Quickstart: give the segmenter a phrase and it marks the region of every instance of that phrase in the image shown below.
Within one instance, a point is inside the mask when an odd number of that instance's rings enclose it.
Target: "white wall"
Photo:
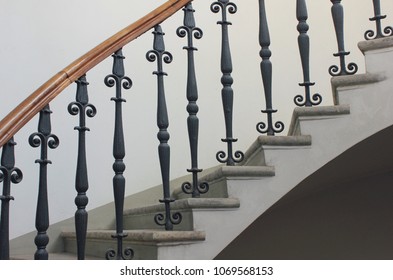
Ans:
[[[44,0],[36,1],[0,0],[0,35],[2,39],[0,50],[0,83],[2,87],[2,96],[0,104],[0,117],[4,117],[12,108],[53,75],[96,45],[165,1],[150,0],[136,1],[69,0],[65,2]],[[157,152],[156,101],[155,76],[151,75],[156,66],[145,59],[146,52],[152,48],[152,35],[147,33],[124,49],[128,76],[133,80],[134,86],[123,95],[128,100],[124,105],[124,120],[127,152],[126,160],[127,195],[161,183]],[[258,1],[236,1],[238,12],[228,18],[233,24],[230,28],[230,35],[234,69],[233,73],[235,97],[234,114],[234,136],[239,139],[234,148],[244,151],[258,135],[254,126],[260,121],[265,121],[265,116],[259,112],[265,107],[259,67],[258,20]],[[225,137],[222,112],[219,56],[220,28],[216,23],[220,16],[210,12],[210,0],[194,0],[194,7],[197,11],[197,25],[203,29],[204,37],[194,43],[200,50],[196,53],[199,91],[200,145],[200,168],[206,168],[216,165],[215,155],[217,151],[226,148],[220,139]],[[293,107],[293,97],[304,92],[297,84],[302,81],[300,61],[298,52],[295,10],[295,1],[276,0],[267,2],[273,66],[273,103],[278,112],[275,116],[276,120],[282,120],[288,127]],[[103,84],[103,79],[111,70],[111,57],[88,73],[90,100],[98,109],[97,117],[88,120],[87,126],[92,130],[88,133],[88,162],[90,169],[89,209],[112,200],[112,167],[113,102],[108,101],[115,93]],[[67,113],[67,106],[74,98],[76,86],[71,86],[52,105],[53,132],[60,137],[61,144],[56,150],[50,151],[49,156],[53,163],[49,168],[50,217],[52,223],[72,216],[75,210],[74,201],[75,194],[74,184],[76,153],[68,151],[76,150],[76,132],[73,128],[79,121]],[[174,56],[174,61],[164,67],[169,75],[165,81],[170,120],[171,178],[186,174],[190,164],[186,123],[185,72],[185,39],[178,38],[175,33],[176,28],[182,24],[182,12],[164,23],[166,47]],[[36,130],[37,120],[34,121],[16,135],[17,147],[17,165],[24,173],[25,178],[20,184],[12,187],[12,194],[16,198],[11,203],[11,236],[14,237],[33,230],[38,180],[38,165],[33,162],[39,155],[39,151],[28,146],[27,137]],[[331,55],[338,50],[330,13],[331,1],[308,1],[311,45],[311,80],[317,83],[312,90],[323,95],[325,105],[332,104],[330,80],[327,70],[331,64],[338,64],[338,59]],[[360,73],[364,71],[363,58],[356,45],[367,29],[374,29],[374,24],[367,20],[373,13],[371,1],[343,0],[346,15],[345,30],[347,50],[352,52],[346,61],[358,63]],[[393,1],[382,0],[382,10],[389,18],[383,21],[384,26],[392,24],[393,12]]]

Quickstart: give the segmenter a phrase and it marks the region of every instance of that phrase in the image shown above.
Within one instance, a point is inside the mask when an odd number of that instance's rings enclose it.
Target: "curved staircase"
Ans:
[[[157,186],[127,197],[115,193],[115,202],[90,210],[87,215],[85,209],[87,202],[86,189],[76,187],[78,194],[76,201],[82,224],[79,239],[87,228],[85,247],[86,259],[114,258],[116,249],[127,259],[190,259],[239,258],[233,245],[236,240],[248,232],[254,223],[261,220],[268,211],[298,198],[290,195],[294,191],[303,195],[318,188],[318,175],[321,170],[336,163],[342,155],[359,156],[364,150],[346,153],[353,148],[393,126],[393,36],[360,42],[358,46],[365,56],[366,73],[333,77],[331,81],[334,105],[330,106],[298,107],[294,109],[287,136],[260,136],[250,145],[241,162],[234,165],[220,165],[202,172],[198,182],[208,182],[210,191],[198,198],[191,198],[179,188],[171,190],[170,197],[165,196],[158,204],[157,197],[161,196],[163,186]],[[111,99],[116,102],[116,126],[121,127],[121,85],[126,89],[131,87],[131,81],[125,76],[121,48],[154,26],[154,49],[147,54],[147,58],[151,63],[167,55],[163,62],[168,63],[173,58],[164,51],[163,33],[158,24],[185,6],[185,23],[187,18],[191,27],[195,28],[190,12],[194,12],[188,0],[170,0],[144,18],[120,32],[57,74],[29,97],[17,108],[1,121],[0,129],[2,145],[10,141],[14,134],[39,112],[50,113],[48,105],[63,89],[74,82],[87,87],[86,72],[114,52],[113,75],[106,76],[120,81],[116,97]],[[36,237],[42,248],[40,258],[44,258],[47,249],[50,259],[73,259],[79,248],[75,231],[76,223],[72,218],[53,224],[46,230],[46,210],[37,228],[43,228]],[[342,172],[328,175],[332,181],[350,177],[380,172],[393,172],[393,166],[374,160],[362,169],[359,165],[364,161],[346,167]],[[33,257],[36,249],[32,243],[37,231],[10,240],[11,259],[28,259]],[[165,152],[168,142],[166,107],[159,107],[158,119],[160,147]],[[115,178],[121,183],[113,187],[119,189],[124,181],[123,173],[125,166],[123,162],[124,152],[120,147],[115,156]],[[174,223],[174,230],[164,230],[159,220],[170,204],[172,216],[167,219],[182,219],[181,224]],[[157,72],[159,103],[165,103],[163,80],[165,73],[159,63]],[[263,64],[270,58],[269,38],[261,38]],[[85,97],[78,101],[89,117],[95,115],[95,108]],[[224,93],[232,82],[228,65],[222,65]],[[117,217],[113,217],[113,209],[123,209],[115,205],[124,202],[121,230],[117,228]],[[195,97],[189,97],[187,109],[191,117],[196,114],[198,107],[193,104]],[[123,145],[122,129],[115,129],[116,148]],[[212,4],[212,12],[220,11],[219,4],[224,6],[229,3],[225,0]],[[299,32],[306,33],[308,26],[300,15]],[[183,181],[191,179],[190,175],[173,181],[170,186],[180,186]],[[375,143],[370,140],[368,144],[389,145],[389,139],[379,138]],[[78,129],[81,134],[88,129],[82,121]],[[190,57],[195,48],[191,45],[186,48]],[[224,29],[230,24],[225,20],[219,22]],[[239,241],[248,250],[253,250],[253,243],[246,245]],[[314,180],[305,188],[303,183],[310,178]],[[227,131],[227,137],[223,142],[234,141]],[[2,200],[11,200],[10,194],[1,196]],[[76,115],[78,109],[72,110],[72,103],[70,113]],[[332,1],[336,9],[340,1]],[[113,81],[106,84],[110,87],[116,85]],[[273,108],[267,108],[265,112],[273,112]],[[169,161],[169,157],[163,156],[163,161]],[[87,163],[81,160],[81,166]],[[49,161],[41,159],[41,163]]]
[[[134,250],[135,259],[213,259],[262,214],[308,177],[358,143],[393,124],[393,67],[385,61],[393,61],[393,37],[367,42],[360,42],[359,47],[365,55],[367,70],[366,74],[331,78],[335,105],[309,108],[295,108],[288,136],[259,136],[245,154],[245,159],[241,165],[233,166],[219,166],[207,172],[201,180],[209,183],[211,190],[200,198],[187,198],[178,188],[172,192],[177,201],[171,207],[182,214],[184,221],[172,231],[163,231],[153,222],[155,214],[162,212],[164,206],[160,204],[126,209],[124,213],[124,224],[128,237],[124,240],[125,244]],[[108,247],[115,246],[115,242],[111,237],[112,227],[88,230],[86,251],[88,257],[95,258],[103,257]],[[64,253],[75,253],[75,234],[71,231],[63,231],[61,235],[64,242]],[[66,258],[67,254],[55,254],[54,258]],[[95,220],[93,210],[91,216]]]

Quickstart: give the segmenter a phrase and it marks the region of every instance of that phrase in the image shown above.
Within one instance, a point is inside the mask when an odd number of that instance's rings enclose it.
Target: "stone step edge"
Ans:
[[[201,209],[225,209],[238,208],[240,207],[240,203],[239,199],[235,198],[187,198],[185,199],[179,199],[171,203],[171,210],[182,211],[180,210]],[[165,205],[162,203],[158,204],[141,207],[126,209],[123,213],[124,216],[137,215],[150,214],[165,211]]]
[[[265,147],[281,147],[285,148],[292,147],[297,147],[312,146],[312,137],[309,135],[298,135],[296,136],[259,136],[252,144],[247,150],[244,155],[245,155],[244,159],[239,165],[243,166],[247,166],[250,161],[255,156]]]
[[[377,83],[385,80],[387,76],[383,73],[363,73],[365,74],[348,75],[333,77],[331,79],[332,92],[334,105],[339,105],[340,103],[339,96],[338,92],[339,92],[338,88],[352,87],[365,85]]]
[[[77,260],[77,255],[72,253],[64,252],[60,252],[62,253],[48,253],[49,260]],[[34,260],[34,254],[28,255],[22,254],[24,255],[12,255],[10,256],[10,260]],[[102,260],[102,258],[86,255],[85,258],[85,260]]]
[[[380,38],[371,40],[360,41],[358,44],[358,47],[363,54],[365,54],[365,52],[370,51],[388,48],[393,48],[393,36],[389,36],[389,37]]]
[[[124,230],[123,233],[127,235],[123,239],[124,242],[150,245],[153,244],[158,245],[156,244],[185,243],[205,241],[206,235],[204,231],[176,231],[154,230]],[[88,230],[86,236],[87,240],[111,240],[116,241],[116,239],[112,237],[117,232],[114,230]],[[76,232],[62,232],[61,235],[62,238],[71,239],[76,239]]]
[[[275,171],[274,167],[270,166],[230,166],[222,165],[210,173],[206,174],[206,175],[199,178],[199,182],[207,182],[210,186],[217,181],[223,180],[225,178],[245,178],[243,179],[251,178],[266,177],[270,177],[275,175]],[[173,190],[172,194],[175,198],[182,192],[182,188],[177,188]]]
[[[271,177],[275,175],[275,168],[272,166],[222,166],[222,167],[205,176],[201,178],[201,182],[202,181],[212,182],[216,180],[224,177],[229,178],[248,178],[267,177]]]
[[[333,105],[335,106],[330,106],[308,107],[298,107],[294,109],[290,126],[288,133],[288,136],[301,135],[301,132],[299,126],[300,118],[319,118],[323,119],[324,118],[350,114],[350,105]]]

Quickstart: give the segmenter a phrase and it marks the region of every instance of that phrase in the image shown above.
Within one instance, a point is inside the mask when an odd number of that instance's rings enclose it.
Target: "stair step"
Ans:
[[[182,216],[182,222],[178,225],[173,226],[177,230],[186,230],[184,231],[194,230],[194,212],[199,210],[204,211],[210,210],[213,211],[222,211],[226,209],[235,209],[240,207],[240,203],[238,199],[234,198],[189,198],[177,200],[171,204],[171,209],[172,213],[179,212]],[[158,225],[154,221],[154,216],[159,213],[163,213],[165,210],[165,205],[161,203],[159,204],[125,210],[123,220],[125,229],[159,229],[163,227]]]
[[[63,253],[49,253],[49,260],[75,260],[77,259],[77,255],[75,254],[65,252]],[[14,255],[9,259],[14,260],[34,260],[34,255]],[[87,256],[86,255],[85,260],[99,260],[103,258],[100,258],[92,256]]]
[[[134,259],[158,259],[160,252],[158,251],[167,247],[180,246],[192,243],[201,242],[205,240],[205,233],[202,231],[175,231],[153,230],[125,230],[124,234],[128,235],[123,239],[123,249],[130,248],[134,251]],[[99,230],[95,231],[87,231],[86,250],[86,254],[92,258],[100,258],[105,259],[106,253],[112,249],[117,248],[117,240],[111,236],[116,232],[112,230]],[[76,254],[76,236],[75,232],[63,232],[62,235],[64,241],[65,252]]]
[[[333,93],[333,103],[336,105],[340,104],[339,96],[338,91],[339,93],[338,88],[340,88],[347,87],[345,88],[354,87],[358,87],[364,85],[376,83],[380,82],[386,79],[386,77],[384,73],[367,73],[363,74],[349,75],[333,77],[331,80],[332,89]]]
[[[299,107],[295,108],[293,114],[290,126],[288,133],[291,136],[302,135],[300,127],[300,121],[303,119],[322,119],[331,118],[337,116],[347,115],[350,114],[350,105],[334,105],[336,106],[331,106],[309,107]]]
[[[226,180],[229,178],[245,178],[270,177],[275,175],[274,167],[270,166],[227,166],[223,165],[211,172],[199,178],[199,182],[207,182],[209,185],[209,190],[206,194],[202,194],[201,197],[218,198],[224,198],[228,197],[228,194],[226,186]],[[189,198],[191,195],[183,193],[182,188],[178,188],[173,191],[172,195],[177,199]]]
[[[311,146],[312,140],[311,135],[299,135],[295,136],[259,136],[249,148],[245,153],[245,157],[241,164],[243,166],[266,166],[265,156],[263,151],[265,147],[294,147]]]

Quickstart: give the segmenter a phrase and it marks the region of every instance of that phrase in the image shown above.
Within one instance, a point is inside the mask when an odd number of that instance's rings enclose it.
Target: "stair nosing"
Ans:
[[[345,104],[345,105],[322,106],[316,107],[298,107],[294,109],[290,126],[288,133],[288,135],[295,135],[297,130],[300,118],[310,117],[311,118],[319,117],[320,118],[337,116],[350,114],[350,106]]]
[[[124,230],[123,234],[128,235],[123,238],[123,241],[130,242],[139,242],[156,243],[154,244],[162,243],[185,242],[205,241],[206,235],[204,231],[176,231],[154,230]],[[86,238],[92,240],[114,240],[112,236],[117,232],[114,230],[88,230],[86,234]],[[62,232],[61,236],[64,238],[76,238],[75,232]]]
[[[174,201],[171,205],[171,210],[175,210],[177,211],[181,210],[202,209],[219,209],[240,208],[240,201],[236,198],[187,198],[185,199],[181,199]],[[161,203],[157,204],[140,207],[127,209],[122,214],[126,216],[131,215],[137,215],[154,213],[161,212],[165,210],[165,205]]]
[[[365,54],[365,52],[370,51],[388,48],[393,47],[393,38],[392,36],[388,36],[388,37],[374,39],[372,40],[368,40],[362,41],[358,43],[358,47],[363,54]]]
[[[333,102],[336,106],[337,105],[339,104],[338,89],[341,88],[354,86],[358,86],[377,83],[386,80],[386,75],[383,73],[365,73],[363,74],[349,75],[333,77],[332,76],[331,81],[333,96]]]

